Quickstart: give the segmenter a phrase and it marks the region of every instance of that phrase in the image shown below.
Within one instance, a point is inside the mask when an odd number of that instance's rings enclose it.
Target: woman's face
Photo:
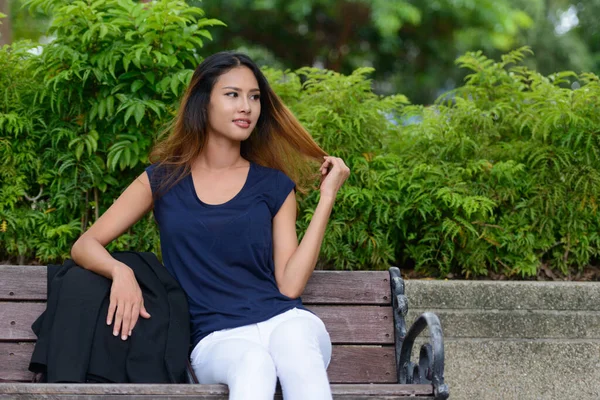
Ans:
[[[244,66],[234,68],[223,74],[217,79],[212,90],[208,110],[208,135],[215,135],[238,141],[242,141],[248,138],[256,125],[261,112],[260,93],[258,83],[252,71]]]

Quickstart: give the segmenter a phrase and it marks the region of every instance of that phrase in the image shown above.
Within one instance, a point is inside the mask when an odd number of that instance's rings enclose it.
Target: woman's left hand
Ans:
[[[350,175],[350,171],[341,158],[329,156],[325,156],[324,161],[320,168],[321,176],[321,183],[320,188],[321,194],[321,198],[328,197],[335,199],[336,195],[342,185]]]

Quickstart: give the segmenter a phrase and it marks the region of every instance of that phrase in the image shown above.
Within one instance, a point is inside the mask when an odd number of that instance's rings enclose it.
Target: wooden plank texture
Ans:
[[[0,343],[0,382],[23,381],[31,382],[33,374],[27,370],[33,352],[34,344],[32,343]]]
[[[34,303],[0,302],[0,341],[27,341],[36,340],[36,336],[31,329],[31,325],[46,308],[46,303]]]
[[[391,307],[369,306],[309,306],[324,322],[330,334],[333,344],[393,344],[394,340],[392,311]],[[31,325],[45,309],[45,303],[17,302],[0,302],[0,341],[29,341],[36,340],[36,336],[31,330]]]
[[[308,283],[302,298],[305,304],[367,304],[380,305],[391,304],[389,281],[389,273],[385,271],[315,271]],[[46,266],[15,266],[1,265],[0,270],[0,301],[39,300],[46,300],[47,289],[46,284]]]
[[[20,266],[0,265],[0,275],[2,278],[0,281],[0,300],[46,300],[47,288],[47,277],[46,266]]]
[[[376,346],[333,346],[332,359],[327,372],[332,383],[396,383],[395,352],[392,346],[380,347]]]
[[[9,398],[31,398],[58,399],[67,398],[90,399],[144,399],[155,398],[168,399],[191,398],[214,399],[227,399],[228,391],[226,385],[189,385],[121,384],[117,385],[105,384],[0,384],[0,398],[15,396]],[[432,385],[362,385],[334,384],[331,388],[334,399],[354,400],[371,399],[394,399],[400,397],[411,397],[416,396],[421,399],[432,398]],[[279,390],[274,399],[282,399]]]
[[[315,271],[309,281],[302,296],[304,304],[368,304],[387,305],[391,304],[389,276],[389,272],[385,271]]]
[[[323,320],[331,337],[332,343],[337,344],[393,344],[394,340],[392,306],[314,306],[306,306]]]
[[[332,360],[328,369],[329,378],[332,383],[395,383],[395,359],[394,348],[390,346],[381,347],[377,346],[333,346]],[[27,370],[33,349],[33,343],[5,343],[0,343],[0,382],[25,381],[31,381],[32,373]]]

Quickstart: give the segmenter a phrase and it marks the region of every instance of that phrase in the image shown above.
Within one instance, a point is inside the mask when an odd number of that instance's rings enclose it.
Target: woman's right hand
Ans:
[[[114,319],[113,332],[113,336],[121,335],[121,339],[125,340],[130,336],[139,316],[146,318],[150,318],[150,314],[145,309],[143,302],[142,292],[133,272],[130,267],[123,263],[118,263],[113,267],[112,274],[112,282],[107,320],[107,325],[110,325]]]

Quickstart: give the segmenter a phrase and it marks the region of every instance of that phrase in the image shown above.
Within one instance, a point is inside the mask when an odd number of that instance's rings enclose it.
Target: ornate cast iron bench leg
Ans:
[[[444,348],[442,327],[438,317],[430,312],[425,312],[417,318],[407,333],[405,318],[408,311],[408,303],[405,293],[404,282],[397,267],[391,267],[390,272],[390,279],[393,305],[398,383],[403,384],[433,384],[435,400],[443,400],[448,398],[449,394],[448,386],[444,383]],[[415,339],[423,332],[427,327],[430,333],[429,342],[421,346],[418,365],[410,361]]]

